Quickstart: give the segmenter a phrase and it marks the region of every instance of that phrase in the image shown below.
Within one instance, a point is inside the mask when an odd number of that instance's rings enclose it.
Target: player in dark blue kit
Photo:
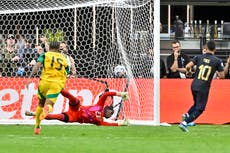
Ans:
[[[187,128],[188,124],[196,119],[202,114],[205,109],[208,99],[209,91],[211,83],[213,79],[214,74],[217,72],[220,79],[224,79],[224,67],[222,61],[214,55],[216,46],[214,41],[212,40],[211,40],[207,42],[207,50],[204,54],[197,56],[194,57],[193,60],[186,65],[187,75],[191,75],[191,70],[194,65],[196,65],[196,69],[194,78],[191,85],[191,89],[193,97],[194,103],[188,111],[187,113],[182,115],[183,120],[180,124],[179,126],[182,131],[187,132],[189,132]]]

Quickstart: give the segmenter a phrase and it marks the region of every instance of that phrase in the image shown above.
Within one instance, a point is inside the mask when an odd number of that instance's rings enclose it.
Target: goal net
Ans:
[[[104,90],[107,83],[110,90],[115,91],[129,91],[129,100],[122,102],[122,107],[118,104],[122,101],[118,96],[107,102],[113,104],[115,112],[111,119],[118,117],[118,119],[126,118],[130,119],[132,124],[155,124],[154,105],[154,91],[153,66],[152,57],[149,57],[149,51],[154,47],[153,40],[153,1],[149,0],[100,0],[96,1],[88,0],[78,0],[80,1],[66,0],[55,1],[51,0],[13,1],[0,1],[0,46],[1,44],[0,57],[0,123],[34,123],[33,118],[24,115],[26,110],[35,111],[36,106],[38,101],[36,96],[39,79],[39,74],[36,75],[28,90],[25,87],[25,83],[34,63],[42,51],[47,51],[49,42],[56,40],[67,44],[67,54],[73,58],[76,69],[76,76],[73,66],[70,75],[67,81],[65,88],[75,95],[80,97],[82,105],[90,105],[95,104],[99,96]],[[58,98],[54,108],[54,113],[59,113],[68,109],[68,101],[60,95]],[[51,124],[51,121],[46,122]]]

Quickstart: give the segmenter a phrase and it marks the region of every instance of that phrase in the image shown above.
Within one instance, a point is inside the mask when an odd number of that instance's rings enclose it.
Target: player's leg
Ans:
[[[203,112],[206,106],[208,98],[208,94],[209,94],[208,90],[204,90],[197,92],[197,94],[195,104],[193,109],[194,110],[190,112],[189,117],[185,120],[188,124],[189,123],[193,121],[199,117]]]
[[[46,118],[47,114],[53,111],[53,108],[54,102],[47,98],[45,102],[45,104],[42,112],[40,116],[40,120],[42,120]]]
[[[193,98],[194,104],[191,106],[187,112],[188,113],[182,114],[182,121],[185,121],[195,109],[196,101],[197,93],[198,92],[194,91],[193,91],[192,95],[193,93]]]
[[[40,123],[41,125],[40,115],[43,111],[43,108],[44,102],[45,101],[41,100],[40,99],[39,104],[36,109],[35,116],[35,123],[34,132],[35,134],[39,134],[41,129]]]
[[[37,97],[38,95],[39,103],[37,107],[36,106],[35,117],[35,123],[34,132],[35,134],[39,134],[41,129],[40,123],[41,125],[40,115],[42,114],[45,101],[45,96],[43,94],[45,91],[40,81],[38,88],[38,92]]]
[[[44,118],[50,120],[54,119],[65,122],[74,122],[78,120],[78,115],[79,117],[78,112],[80,105],[81,107],[79,99],[76,97],[75,97],[67,91],[66,90],[62,90],[61,93],[63,96],[69,99],[69,110],[66,112],[64,112],[60,114],[46,114],[48,115]]]
[[[191,108],[193,109],[190,109],[189,115],[185,120],[181,122],[179,126],[184,132],[188,132],[187,126],[189,125],[187,124],[192,122],[200,116],[203,112],[206,106],[208,98],[209,92],[209,90],[204,90],[204,89],[200,91],[192,91],[194,101],[194,105]]]
[[[50,120],[57,120],[61,121],[66,122],[66,115],[64,113],[60,113],[58,114],[47,114],[47,117],[46,115],[45,119]]]
[[[49,88],[45,91],[47,91],[46,94],[46,99],[42,114],[40,116],[40,120],[46,119],[44,118],[48,115],[47,114],[53,111],[53,106],[56,101],[58,96],[63,88],[61,85],[55,82],[45,82],[46,86],[47,84],[46,88]]]
[[[67,114],[66,113],[65,111],[64,113],[56,114],[47,114],[47,117],[46,115],[45,119],[50,120],[57,120],[65,122],[68,122],[68,119],[66,118],[69,118]],[[36,116],[35,112],[27,111],[25,113],[26,116]]]
[[[189,122],[188,121],[189,116],[191,119],[190,115],[192,115],[188,113],[188,112],[192,113],[196,105],[197,101],[197,91],[192,90],[193,99],[194,101],[194,105],[190,107],[189,111],[186,113],[182,115],[182,121],[179,125],[179,127],[182,131],[186,132],[190,132],[189,131],[187,128]]]
[[[76,97],[75,97],[67,91],[66,90],[62,90],[61,93],[63,96],[69,99],[69,105],[71,106],[75,106],[80,104],[80,102],[78,98]]]

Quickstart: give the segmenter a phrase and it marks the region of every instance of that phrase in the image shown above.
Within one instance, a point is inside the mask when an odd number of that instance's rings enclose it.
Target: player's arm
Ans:
[[[26,84],[26,88],[28,89],[28,87],[31,82],[31,77],[38,72],[39,69],[44,61],[44,54],[40,55],[37,62],[33,67],[31,72],[29,76]]]
[[[102,121],[98,123],[98,126],[119,126],[118,122],[110,122]]]
[[[97,104],[97,105],[104,106],[105,101],[108,96],[117,96],[122,97],[123,100],[128,100],[128,92],[107,92],[103,93],[99,99],[98,103]]]
[[[126,126],[130,125],[130,124],[128,119],[123,119],[125,120],[115,121],[104,121],[104,120],[100,122],[99,122],[98,126]]]
[[[224,70],[225,76],[227,74],[230,66],[230,58],[229,56],[225,65]]]
[[[220,62],[219,62],[217,70],[218,71],[217,75],[218,73],[218,78],[220,79],[224,79],[225,77],[225,68],[223,63],[220,59]]]
[[[218,73],[220,79],[224,79],[225,77],[224,71]]]
[[[193,73],[192,70],[192,68],[194,65],[193,61],[191,61],[186,65],[185,70],[186,68],[186,76],[191,77]]]
[[[176,72],[178,69],[178,60],[176,59],[174,59],[174,61],[170,68],[170,69],[172,72]]]
[[[74,59],[70,56],[71,67],[72,77],[76,77],[77,76],[75,63]]]
[[[40,61],[39,63],[38,61],[33,67],[31,72],[28,78],[30,78],[35,74],[37,73],[41,65]]]
[[[97,101],[97,105],[102,106],[103,107],[107,97],[110,96],[116,96],[117,93],[115,92],[104,92],[99,98],[98,103]]]
[[[224,79],[225,77],[225,72],[223,71],[219,72],[217,72],[217,75],[219,79]]]

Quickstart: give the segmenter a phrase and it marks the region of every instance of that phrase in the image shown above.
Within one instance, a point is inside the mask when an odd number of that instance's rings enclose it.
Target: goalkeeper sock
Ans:
[[[37,106],[35,115],[36,125],[35,123],[35,128],[40,128],[40,122],[41,124],[40,115],[43,111],[43,108],[39,106]]]
[[[65,120],[65,115],[63,114],[48,114],[45,119],[50,120],[54,119],[59,120],[64,122]]]

